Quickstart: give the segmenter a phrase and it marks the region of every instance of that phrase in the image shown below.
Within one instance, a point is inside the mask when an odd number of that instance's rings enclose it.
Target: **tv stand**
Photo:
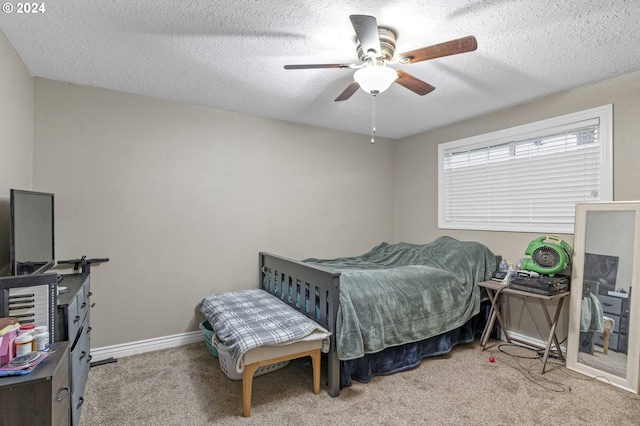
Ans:
[[[73,270],[78,271],[81,265],[82,267],[81,273],[90,274],[90,267],[92,263],[99,263],[108,262],[110,258],[96,258],[86,259],[86,256],[82,256],[81,258],[66,260],[58,261],[57,264],[73,264],[74,266]]]

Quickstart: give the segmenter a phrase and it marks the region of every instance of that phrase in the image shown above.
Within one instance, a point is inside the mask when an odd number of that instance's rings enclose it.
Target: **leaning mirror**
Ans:
[[[567,345],[567,367],[571,369],[628,390],[638,393],[638,380],[640,360],[640,294],[638,262],[634,262],[640,255],[640,202],[599,202],[595,203],[577,203],[576,209],[570,307],[569,335]]]

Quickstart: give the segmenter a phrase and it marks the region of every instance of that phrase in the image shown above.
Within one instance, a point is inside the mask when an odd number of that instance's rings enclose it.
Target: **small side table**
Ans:
[[[481,339],[481,345],[484,350],[494,324],[497,318],[508,344],[514,341],[528,346],[537,347],[544,350],[543,362],[540,374],[544,373],[552,344],[555,343],[555,351],[560,358],[564,360],[560,345],[556,335],[556,330],[559,317],[565,298],[570,295],[569,291],[564,292],[549,296],[540,294],[513,289],[509,288],[506,284],[496,281],[486,281],[478,283],[480,287],[484,287],[492,304],[489,321],[484,330]],[[500,305],[502,301],[502,295],[506,295],[536,299],[541,305],[550,331],[547,340],[545,347],[538,346],[531,343],[510,336],[500,313]],[[552,320],[548,310],[547,301],[554,301],[555,299],[558,303]]]

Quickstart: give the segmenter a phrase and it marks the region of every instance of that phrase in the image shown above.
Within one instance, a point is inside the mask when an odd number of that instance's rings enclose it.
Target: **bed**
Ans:
[[[416,367],[424,357],[448,353],[455,344],[471,342],[484,328],[489,307],[482,304],[478,282],[489,279],[496,266],[496,257],[486,246],[477,242],[459,241],[450,237],[441,237],[428,244],[418,245],[405,243],[391,244],[384,243],[359,256],[331,259],[307,259],[299,261],[264,252],[260,253],[260,287],[284,301],[331,332],[330,350],[327,355],[328,393],[337,397],[341,387],[350,386],[353,379],[367,383],[374,376],[394,373]]]

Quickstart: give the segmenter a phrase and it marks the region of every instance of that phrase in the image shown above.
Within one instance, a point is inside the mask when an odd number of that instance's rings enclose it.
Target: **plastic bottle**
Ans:
[[[516,274],[516,270],[513,264],[512,263],[508,265],[507,282],[509,284],[511,283]]]
[[[19,330],[19,334],[26,334],[30,333],[33,334],[33,332],[35,329],[35,324],[31,323],[29,324],[25,324],[20,326]]]
[[[33,340],[33,336],[30,334],[20,334],[15,340],[15,355],[16,357],[28,354],[32,352]]]
[[[506,260],[506,259],[503,258],[500,263],[499,266],[499,271],[502,272],[507,273],[508,271],[508,264]]]
[[[35,330],[35,324],[31,323],[27,324],[25,324],[20,326],[19,331],[19,336],[26,336],[28,335],[32,337],[31,342],[31,351],[35,351],[36,350],[35,346],[35,342],[33,338]]]
[[[35,335],[34,338],[35,350],[38,351],[46,351],[49,347],[49,332],[45,331],[43,332]]]
[[[36,326],[33,333],[34,341],[34,351],[43,351],[49,349],[49,334],[47,326]]]

